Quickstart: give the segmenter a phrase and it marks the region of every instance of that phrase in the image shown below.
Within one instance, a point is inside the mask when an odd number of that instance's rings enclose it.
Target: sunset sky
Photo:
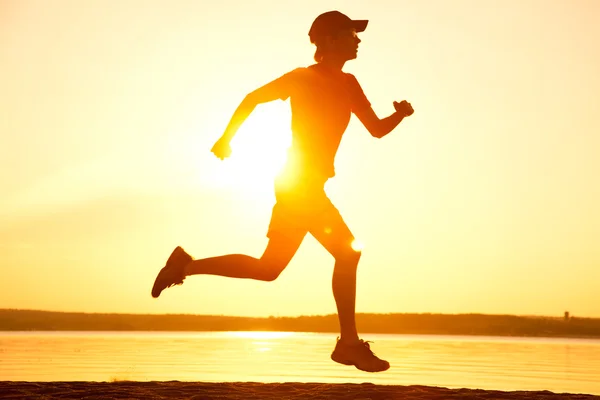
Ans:
[[[153,300],[149,294],[154,278],[175,246],[181,245],[196,258],[233,253],[262,254],[273,202],[272,181],[290,140],[289,103],[280,101],[259,106],[239,132],[231,159],[219,161],[209,151],[245,94],[297,67],[311,65],[314,49],[306,35],[315,16],[335,8],[356,19],[370,19],[356,58],[344,68],[356,76],[380,118],[393,112],[392,102],[407,99],[417,111],[386,138],[374,140],[354,116],[343,140],[336,161],[337,176],[327,184],[327,191],[364,248],[358,276],[357,312],[481,313],[560,316],[566,310],[577,316],[600,317],[600,2],[592,0],[523,0],[329,1],[321,0],[199,1],[0,0],[0,308],[100,312],[223,314],[249,316],[329,314],[336,311],[331,289],[332,257],[309,236],[279,280],[269,283],[197,275]]]

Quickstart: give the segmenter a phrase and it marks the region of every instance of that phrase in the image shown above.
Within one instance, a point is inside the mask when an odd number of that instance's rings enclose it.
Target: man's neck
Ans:
[[[320,64],[331,70],[336,71],[342,71],[343,68],[345,64],[346,60],[338,59],[334,57],[325,57],[321,60]]]

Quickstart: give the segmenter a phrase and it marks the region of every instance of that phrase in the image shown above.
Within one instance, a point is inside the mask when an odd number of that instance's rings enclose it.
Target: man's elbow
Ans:
[[[384,127],[380,126],[373,126],[369,131],[372,137],[377,138],[375,139],[380,139],[385,136],[388,132],[385,131]]]
[[[242,101],[242,104],[246,106],[246,107],[250,107],[254,108],[258,103],[258,95],[254,92],[250,92],[252,93],[247,94]]]
[[[259,103],[258,100],[257,95],[253,93],[249,93],[244,97],[239,106],[239,110],[240,109],[246,110],[250,112],[254,110]]]

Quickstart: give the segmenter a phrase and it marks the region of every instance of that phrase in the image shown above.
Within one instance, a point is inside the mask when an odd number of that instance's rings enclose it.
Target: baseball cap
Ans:
[[[312,43],[314,43],[317,38],[331,35],[332,36],[338,33],[339,31],[347,29],[353,29],[357,32],[363,32],[366,28],[369,20],[353,20],[344,14],[338,11],[329,11],[318,16],[313,22],[309,32],[309,36]]]

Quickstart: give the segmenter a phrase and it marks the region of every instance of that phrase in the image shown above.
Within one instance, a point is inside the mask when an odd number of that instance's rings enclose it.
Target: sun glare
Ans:
[[[216,168],[213,178],[222,186],[239,189],[261,195],[272,195],[273,187],[273,180],[284,164],[291,138],[289,105],[282,103],[258,106],[240,128],[232,142],[232,155]]]

